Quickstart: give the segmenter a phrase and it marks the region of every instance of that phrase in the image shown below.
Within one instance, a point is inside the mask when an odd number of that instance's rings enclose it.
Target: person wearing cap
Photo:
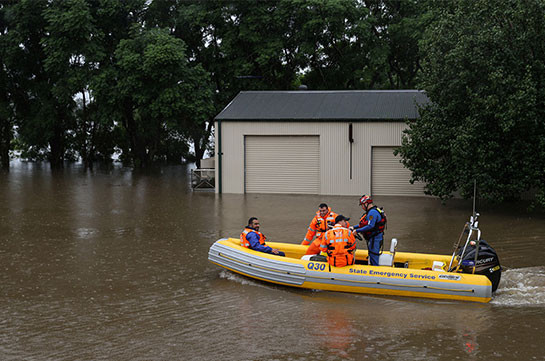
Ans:
[[[375,266],[379,265],[379,261],[380,251],[382,247],[384,230],[386,225],[386,217],[384,211],[375,206],[371,197],[367,195],[363,195],[360,199],[359,203],[365,213],[363,215],[360,221],[359,227],[354,229],[355,232],[362,233],[367,242],[369,257],[369,264]]]
[[[337,267],[342,267],[355,264],[355,260],[354,253],[356,249],[356,240],[353,231],[349,227],[348,220],[350,220],[342,215],[338,215],[335,219],[335,223],[334,227],[326,232],[324,236],[320,247],[322,251],[327,253],[328,264]]]
[[[305,254],[308,255],[320,254],[320,246],[324,235],[335,223],[335,218],[337,215],[326,203],[322,203],[318,206],[318,210],[315,215],[310,224],[304,239],[301,244],[304,245],[309,245]]]
[[[285,256],[285,253],[276,249],[274,249],[266,245],[265,241],[266,239],[265,235],[259,232],[260,225],[259,220],[255,217],[251,217],[248,222],[248,224],[240,235],[241,245],[243,247],[262,252],[267,253],[273,254],[281,256]]]

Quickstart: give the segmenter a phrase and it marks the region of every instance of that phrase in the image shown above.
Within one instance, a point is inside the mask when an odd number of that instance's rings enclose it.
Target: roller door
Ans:
[[[371,189],[373,195],[411,196],[424,196],[424,183],[418,182],[414,184],[410,184],[411,173],[400,161],[400,157],[393,154],[395,147],[372,147],[372,154]]]
[[[315,194],[320,194],[320,155],[319,136],[245,136],[245,193],[282,193]]]

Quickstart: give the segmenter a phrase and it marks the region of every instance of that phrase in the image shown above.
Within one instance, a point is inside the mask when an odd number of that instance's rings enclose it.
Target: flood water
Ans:
[[[251,280],[222,269],[206,261],[209,248],[216,239],[229,236],[238,237],[249,216],[259,216],[262,230],[270,240],[300,243],[319,203],[326,202],[337,212],[356,218],[361,214],[356,197],[285,195],[240,195],[191,192],[187,166],[166,167],[145,173],[119,167],[85,172],[77,165],[53,174],[47,164],[13,162],[10,173],[0,173],[0,360],[449,360],[488,360],[492,359],[545,360],[545,214],[526,212],[526,205],[516,204],[500,207],[480,206],[482,235],[498,252],[504,271],[498,291],[489,304],[361,295],[294,289]],[[398,251],[449,254],[472,210],[471,201],[452,201],[444,205],[432,198],[375,197],[375,203],[385,208],[388,216],[386,247],[393,236],[399,239]]]

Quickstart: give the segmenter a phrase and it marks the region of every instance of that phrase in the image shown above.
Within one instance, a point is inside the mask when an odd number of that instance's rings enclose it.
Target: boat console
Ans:
[[[397,244],[398,242],[396,238],[392,238],[390,248],[390,253],[384,253],[380,254],[379,259],[379,266],[386,266],[390,267],[394,266],[394,260]]]

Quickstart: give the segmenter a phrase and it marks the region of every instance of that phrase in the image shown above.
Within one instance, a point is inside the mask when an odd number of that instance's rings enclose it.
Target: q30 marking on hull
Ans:
[[[309,262],[307,267],[308,267],[309,270],[317,270],[321,271],[325,270],[326,266],[326,263],[321,263]]]

